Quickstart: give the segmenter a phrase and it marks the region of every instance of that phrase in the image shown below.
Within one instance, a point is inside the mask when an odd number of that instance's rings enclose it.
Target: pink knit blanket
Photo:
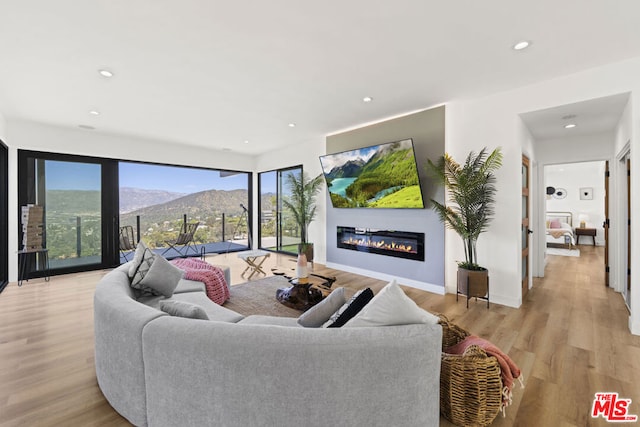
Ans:
[[[503,402],[502,409],[509,405],[512,399],[512,388],[514,383],[514,379],[518,379],[523,387],[521,371],[512,359],[492,343],[479,337],[474,335],[470,335],[456,345],[446,348],[444,353],[455,354],[463,354],[467,348],[473,345],[479,346],[486,352],[488,356],[492,356],[496,358],[501,368],[501,377],[503,385]]]
[[[185,271],[184,279],[203,282],[205,286],[207,296],[217,304],[221,305],[229,298],[230,294],[225,278],[223,270],[199,259],[191,258],[180,258],[170,261],[177,267]]]

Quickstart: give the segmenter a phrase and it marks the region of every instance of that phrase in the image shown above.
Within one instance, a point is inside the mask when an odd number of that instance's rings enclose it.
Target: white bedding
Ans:
[[[546,240],[547,244],[552,243],[552,244],[565,245],[571,247],[575,246],[575,237],[573,229],[570,224],[564,222],[560,222],[561,228],[557,228],[547,229],[546,234]],[[555,239],[550,233],[556,231],[561,229],[562,235]]]

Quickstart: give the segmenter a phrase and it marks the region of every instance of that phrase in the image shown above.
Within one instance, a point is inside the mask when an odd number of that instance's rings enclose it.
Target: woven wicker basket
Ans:
[[[441,415],[458,426],[485,426],[491,424],[500,411],[502,400],[502,384],[500,367],[496,357],[489,357],[479,346],[470,346],[463,355],[442,354],[440,382],[440,409]],[[440,323],[443,327],[443,349],[456,344],[469,335],[467,331],[450,322],[444,315],[440,315]]]

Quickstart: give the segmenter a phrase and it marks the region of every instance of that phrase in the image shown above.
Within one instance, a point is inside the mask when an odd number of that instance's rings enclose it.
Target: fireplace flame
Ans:
[[[347,239],[343,239],[343,243],[348,245],[374,248],[387,250],[391,251],[411,253],[416,253],[412,245],[397,243],[394,241],[387,243],[383,240],[375,242],[365,238],[356,239],[351,236]]]

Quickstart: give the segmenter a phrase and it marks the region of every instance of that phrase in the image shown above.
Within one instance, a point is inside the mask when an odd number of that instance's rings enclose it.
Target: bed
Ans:
[[[550,211],[546,212],[546,242],[548,247],[556,247],[560,246],[568,249],[572,249],[576,245],[575,234],[572,224],[572,212]]]

